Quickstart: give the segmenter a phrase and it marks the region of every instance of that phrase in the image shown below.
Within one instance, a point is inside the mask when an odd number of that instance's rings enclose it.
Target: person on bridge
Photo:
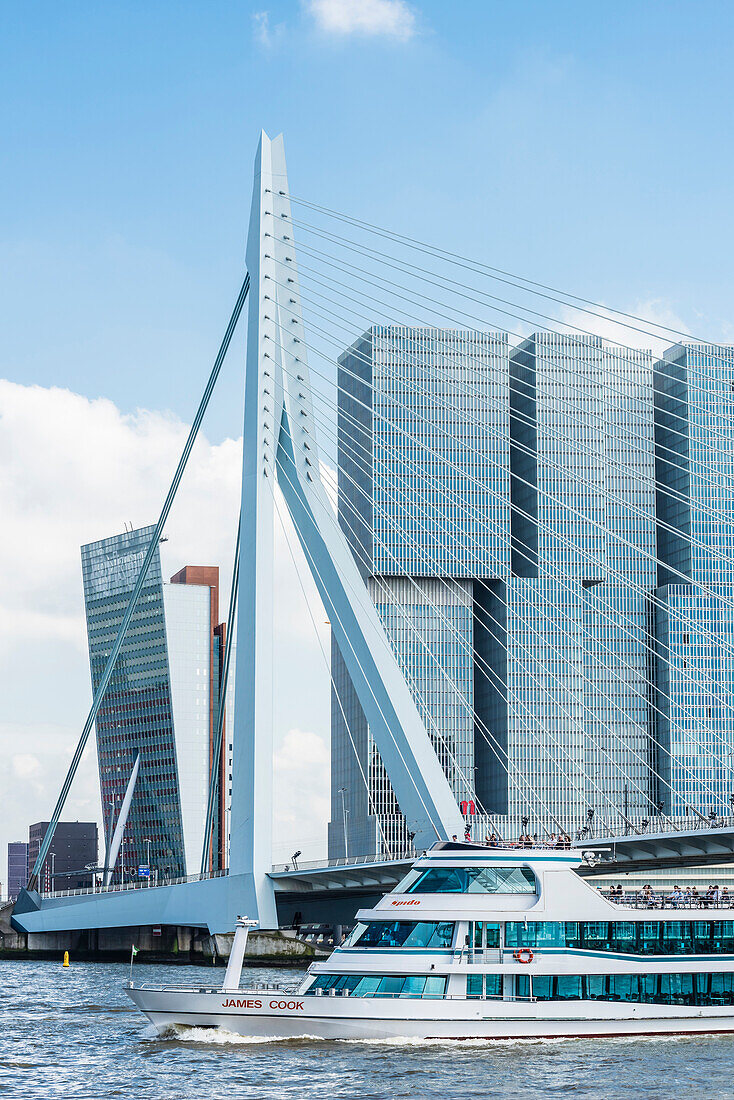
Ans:
[[[683,904],[684,896],[680,886],[675,885],[672,893],[669,899],[674,908]]]

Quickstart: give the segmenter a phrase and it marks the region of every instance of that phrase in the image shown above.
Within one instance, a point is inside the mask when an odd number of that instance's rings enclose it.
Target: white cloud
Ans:
[[[121,532],[128,521],[139,527],[155,521],[189,428],[171,414],[142,410],[126,416],[108,399],[91,400],[67,390],[0,381],[0,573],[6,581],[0,587],[0,697],[4,702],[0,731],[0,855],[7,840],[22,838],[31,822],[49,818],[91,701],[81,578],[80,544]],[[215,445],[200,434],[169,519],[161,552],[165,579],[184,564],[219,564],[221,592],[220,617],[225,617],[239,504],[241,440],[227,439]],[[324,781],[323,753],[329,734],[329,677],[280,525],[275,521],[275,657],[280,690],[276,690],[276,748],[298,724],[317,732],[310,735]],[[94,747],[90,744],[64,815],[66,819],[98,817],[99,805]],[[323,647],[329,653],[325,617],[291,530],[290,541],[300,566]],[[276,827],[282,837],[301,830],[290,803],[282,803],[283,812],[276,806]],[[325,852],[326,811],[317,827],[313,811],[308,830],[322,834],[318,854]],[[323,794],[309,805],[324,809]]]
[[[31,780],[37,777],[41,770],[40,762],[37,757],[29,753],[13,754],[12,761],[12,768],[14,775],[22,780]]]
[[[269,11],[260,11],[253,14],[252,18],[253,26],[253,33],[256,41],[261,45],[267,47],[271,45],[271,39],[269,21]]]
[[[304,859],[323,853],[323,828],[329,814],[329,792],[330,770],[329,748],[325,739],[317,734],[295,728],[289,730],[274,758],[274,782],[276,815],[274,833],[274,850],[276,862],[288,860],[294,851],[300,849]]]
[[[655,356],[661,356],[664,350],[682,338],[678,333],[689,333],[689,329],[669,304],[658,298],[645,301],[639,301],[630,307],[627,316],[613,312],[603,306],[565,307],[561,309],[560,327],[567,326],[571,332],[590,332],[622,347],[618,349],[620,357],[625,347],[652,350]]]
[[[391,38],[404,41],[413,37],[417,31],[415,11],[403,0],[307,0],[306,7],[319,29],[324,33],[336,36],[358,35]]]
[[[264,10],[252,14],[253,36],[257,44],[264,49],[268,50],[274,47],[283,37],[286,31],[286,24],[282,22],[275,24],[270,23],[270,11]]]

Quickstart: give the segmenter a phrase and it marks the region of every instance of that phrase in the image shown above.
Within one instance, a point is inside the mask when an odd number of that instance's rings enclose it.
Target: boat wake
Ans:
[[[241,1045],[249,1046],[292,1043],[333,1043],[350,1045],[424,1049],[437,1048],[461,1049],[527,1046],[546,1048],[567,1044],[578,1044],[584,1042],[584,1037],[523,1037],[490,1039],[482,1038],[466,1038],[462,1039],[406,1037],[331,1039],[307,1033],[296,1036],[247,1036],[218,1027],[195,1027],[178,1024],[171,1024],[159,1029],[153,1028],[147,1029],[144,1038],[154,1040],[175,1040],[183,1042],[220,1046]],[[609,1036],[602,1039],[597,1037],[593,1041],[596,1046],[600,1043],[618,1045],[685,1042],[690,1037],[678,1035],[652,1036],[637,1035],[633,1036]],[[696,1036],[697,1041],[707,1036]]]
[[[320,1042],[327,1041],[318,1036],[305,1034],[301,1036],[250,1036],[237,1033],[218,1027],[195,1027],[178,1024],[170,1024],[160,1029],[156,1029],[153,1035],[147,1037],[158,1039],[175,1039],[180,1041],[213,1045],[257,1045],[299,1041]]]

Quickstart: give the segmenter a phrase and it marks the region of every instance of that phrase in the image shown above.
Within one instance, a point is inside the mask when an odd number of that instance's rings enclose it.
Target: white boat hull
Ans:
[[[734,1008],[709,1008],[592,1001],[525,1003],[506,1001],[307,997],[254,990],[189,992],[131,987],[126,990],[135,1004],[160,1031],[175,1025],[194,1028],[215,1028],[242,1036],[284,1039],[303,1037],[340,1040],[413,1039],[513,1039],[675,1035],[734,1032]]]

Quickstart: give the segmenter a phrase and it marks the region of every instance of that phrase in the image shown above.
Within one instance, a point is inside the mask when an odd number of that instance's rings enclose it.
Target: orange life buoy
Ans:
[[[528,947],[517,949],[513,954],[514,959],[521,963],[526,964],[532,962],[534,955],[532,950]]]

